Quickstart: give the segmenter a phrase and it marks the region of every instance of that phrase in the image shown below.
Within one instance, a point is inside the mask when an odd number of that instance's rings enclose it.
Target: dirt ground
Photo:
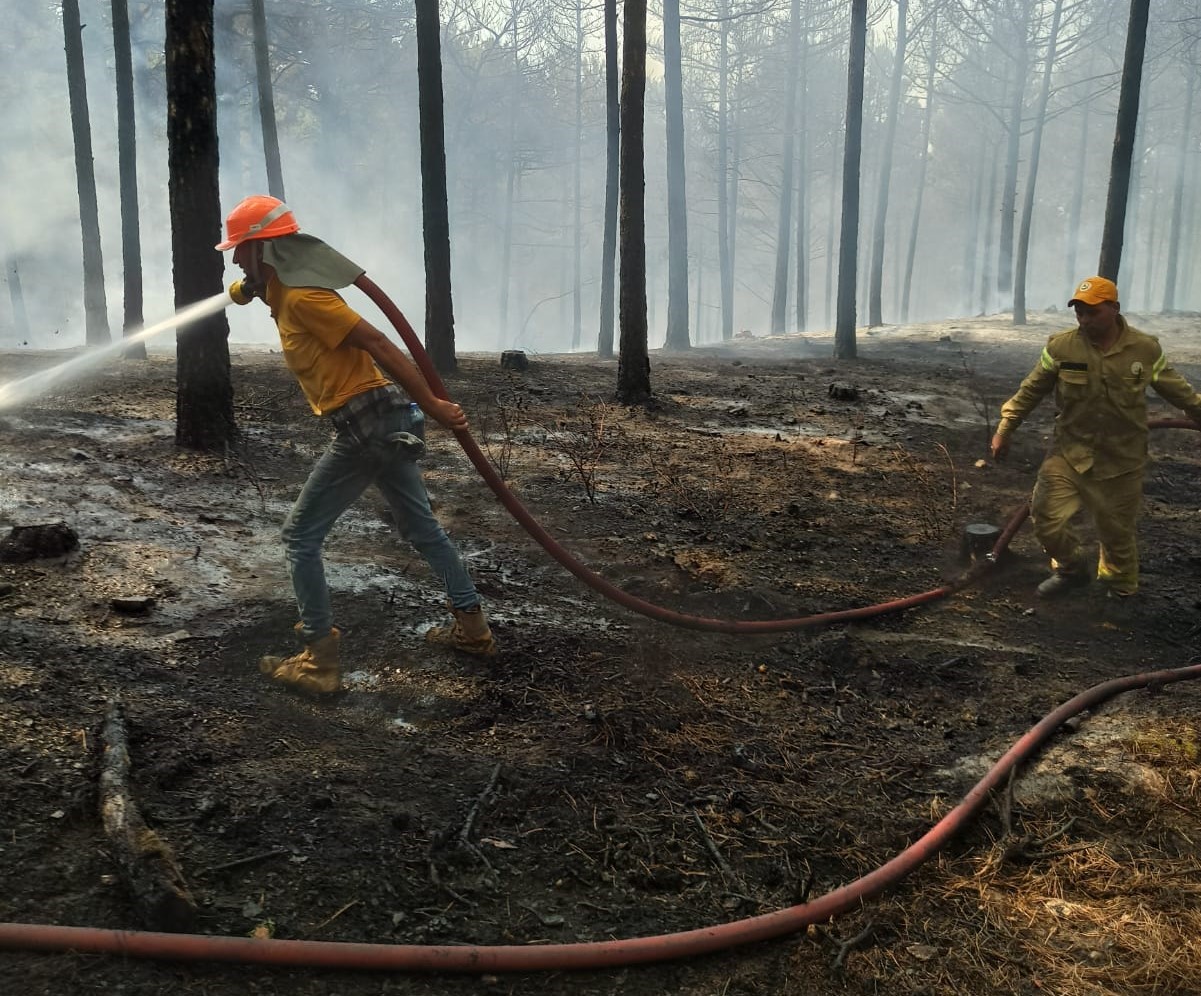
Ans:
[[[750,638],[670,627],[609,603],[557,565],[503,510],[446,431],[431,429],[424,469],[440,517],[468,556],[503,652],[489,663],[427,646],[422,633],[443,619],[440,591],[418,557],[395,537],[383,501],[372,492],[341,520],[326,549],[349,690],[317,704],[268,685],[255,666],[260,654],[291,649],[294,611],[278,538],[280,522],[326,438],[277,355],[258,349],[233,356],[240,445],[226,455],[196,455],[173,446],[173,359],[110,365],[0,417],[0,539],[9,526],[62,520],[79,534],[78,552],[0,567],[0,921],[138,929],[97,814],[103,715],[112,698],[124,705],[136,804],[184,868],[206,934],[406,944],[545,944],[657,935],[734,921],[816,898],[873,870],[925,833],[1036,720],[1083,689],[1117,676],[1196,662],[1201,641],[1201,433],[1156,432],[1142,530],[1143,590],[1133,606],[1111,606],[1096,586],[1051,605],[1033,598],[1046,567],[1026,524],[995,571],[960,594],[853,623]],[[635,595],[683,613],[727,619],[791,618],[885,602],[937,588],[961,573],[960,538],[967,523],[1005,524],[1025,501],[1052,422],[1048,400],[1000,466],[983,460],[995,411],[1066,317],[1060,312],[1015,330],[1005,316],[861,332],[858,362],[834,362],[828,335],[763,337],[652,358],[653,406],[629,410],[611,402],[617,365],[587,356],[533,356],[527,372],[502,371],[495,355],[467,355],[450,386],[490,455],[535,517],[587,567]],[[690,994],[1186,993],[1201,979],[1201,682],[1123,695],[1073,723],[939,856],[858,910],[794,935],[688,961],[570,973],[441,976],[142,961],[95,955],[6,952],[0,955],[0,991],[15,994]],[[1160,337],[1179,370],[1201,385],[1201,317],[1131,316]],[[0,382],[53,366],[61,354],[5,353]],[[116,598],[151,599],[138,615]]]

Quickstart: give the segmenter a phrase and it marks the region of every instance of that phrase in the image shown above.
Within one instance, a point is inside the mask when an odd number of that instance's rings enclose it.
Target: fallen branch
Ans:
[[[197,911],[182,872],[168,845],[146,826],[130,791],[129,780],[130,763],[124,722],[119,701],[110,699],[102,732],[103,756],[99,778],[100,815],[121,880],[130,894],[141,919],[149,929],[189,933],[195,929]]]
[[[208,867],[201,870],[200,875],[209,875],[232,870],[278,857],[289,856],[292,852],[287,849],[274,849],[265,852],[244,857]]]
[[[838,952],[831,966],[833,971],[842,971],[845,967],[845,960],[848,954],[863,944],[874,935],[874,925],[869,921],[864,929],[852,937],[845,939],[836,938],[826,934],[824,935],[829,942],[838,946]]]
[[[467,850],[478,858],[487,869],[490,875],[495,876],[495,870],[484,854],[471,840],[471,834],[476,817],[481,807],[491,794],[495,787],[501,770],[501,764],[497,763],[493,769],[489,780],[483,791],[477,798],[469,811],[458,836],[459,843]]]

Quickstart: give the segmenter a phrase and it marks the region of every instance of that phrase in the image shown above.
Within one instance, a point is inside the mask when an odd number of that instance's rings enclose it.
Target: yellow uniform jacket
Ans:
[[[1038,363],[1021,384],[1016,394],[1002,406],[998,434],[1010,435],[1043,399],[1054,389],[1057,409],[1052,452],[1063,456],[1079,474],[1091,469],[1096,479],[1106,479],[1143,468],[1147,457],[1146,389],[1150,387],[1201,425],[1201,397],[1188,381],[1170,366],[1158,340],[1129,326],[1119,314],[1120,337],[1103,353],[1077,328],[1050,337]]]

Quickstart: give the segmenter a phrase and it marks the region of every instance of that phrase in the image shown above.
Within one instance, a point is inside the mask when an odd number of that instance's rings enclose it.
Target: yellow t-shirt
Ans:
[[[287,287],[273,276],[267,286],[266,299],[279,333],[285,361],[296,377],[314,413],[320,416],[340,407],[356,394],[391,383],[381,373],[367,351],[342,345],[346,337],[361,318],[335,291],[313,287]]]

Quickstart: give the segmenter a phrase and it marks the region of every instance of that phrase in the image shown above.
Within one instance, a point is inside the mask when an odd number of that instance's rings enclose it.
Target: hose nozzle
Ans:
[[[247,280],[235,280],[228,288],[229,296],[234,303],[240,305],[246,305],[252,302],[256,296],[261,296],[256,285]]]

